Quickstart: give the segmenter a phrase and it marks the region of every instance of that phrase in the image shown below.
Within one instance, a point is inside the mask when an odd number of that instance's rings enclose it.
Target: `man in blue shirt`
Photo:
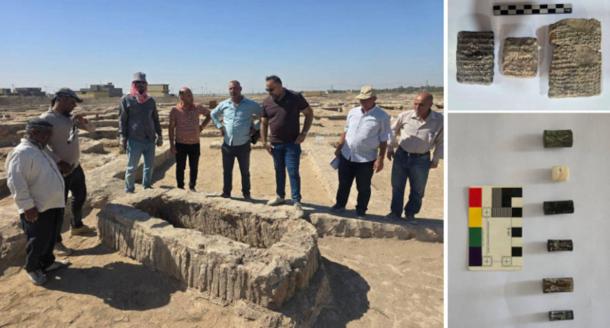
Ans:
[[[259,118],[262,110],[259,104],[251,100],[246,98],[241,94],[242,88],[238,81],[234,80],[229,82],[229,90],[230,98],[223,101],[212,111],[211,116],[216,127],[220,129],[224,141],[221,148],[223,165],[223,190],[222,197],[229,198],[231,194],[232,184],[232,175],[234,163],[236,157],[239,164],[242,181],[242,192],[244,199],[251,200],[250,185],[249,163],[251,147],[250,146],[251,137],[259,128],[258,123],[254,125],[254,120]]]
[[[374,172],[380,172],[383,168],[385,154],[390,134],[390,116],[376,105],[376,97],[373,88],[365,85],[357,97],[361,106],[352,109],[347,116],[345,130],[342,134],[335,153],[339,160],[338,174],[339,178],[339,184],[336,196],[336,202],[331,211],[337,213],[344,211],[353,181],[355,180],[358,192],[356,211],[358,217],[365,217],[371,194],[371,182]]]

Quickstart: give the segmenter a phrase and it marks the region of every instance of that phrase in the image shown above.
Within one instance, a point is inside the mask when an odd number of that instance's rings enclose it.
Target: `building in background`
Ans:
[[[39,88],[26,87],[22,88],[15,88],[13,92],[13,95],[20,96],[29,96],[42,97],[46,96],[46,93],[41,90],[43,89]]]
[[[79,96],[85,98],[98,98],[117,97],[121,97],[123,94],[122,88],[116,88],[111,82],[106,84],[93,84],[88,88],[82,88],[78,93]]]
[[[169,95],[169,84],[148,84],[148,88],[147,90],[149,95],[155,97],[164,97]]]

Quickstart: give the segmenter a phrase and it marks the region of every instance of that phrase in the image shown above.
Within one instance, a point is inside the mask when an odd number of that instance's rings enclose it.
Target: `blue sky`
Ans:
[[[93,83],[113,82],[120,87],[128,87],[133,71],[147,72],[149,83],[169,83],[172,91],[186,84],[196,92],[226,92],[226,81],[233,79],[240,80],[246,92],[263,91],[265,75],[276,74],[282,78],[286,87],[297,90],[358,88],[361,84],[372,84],[380,88],[404,85],[443,85],[443,4],[442,0],[318,1],[311,0],[291,1],[240,0],[228,1],[104,1],[100,0],[64,1],[3,0],[0,13],[0,87],[46,86],[48,92],[64,86],[78,89]]]

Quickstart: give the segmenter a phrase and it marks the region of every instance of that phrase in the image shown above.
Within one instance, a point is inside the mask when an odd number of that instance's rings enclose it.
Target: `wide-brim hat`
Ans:
[[[376,93],[372,86],[368,85],[366,85],[361,88],[360,92],[356,97],[356,99],[361,100],[366,100],[371,98],[376,97]]]

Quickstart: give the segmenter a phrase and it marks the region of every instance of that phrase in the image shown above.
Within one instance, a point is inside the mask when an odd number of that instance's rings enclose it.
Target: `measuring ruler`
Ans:
[[[557,14],[572,14],[572,4],[559,3],[557,4],[502,4],[493,6],[493,12],[495,16],[529,15]]]

